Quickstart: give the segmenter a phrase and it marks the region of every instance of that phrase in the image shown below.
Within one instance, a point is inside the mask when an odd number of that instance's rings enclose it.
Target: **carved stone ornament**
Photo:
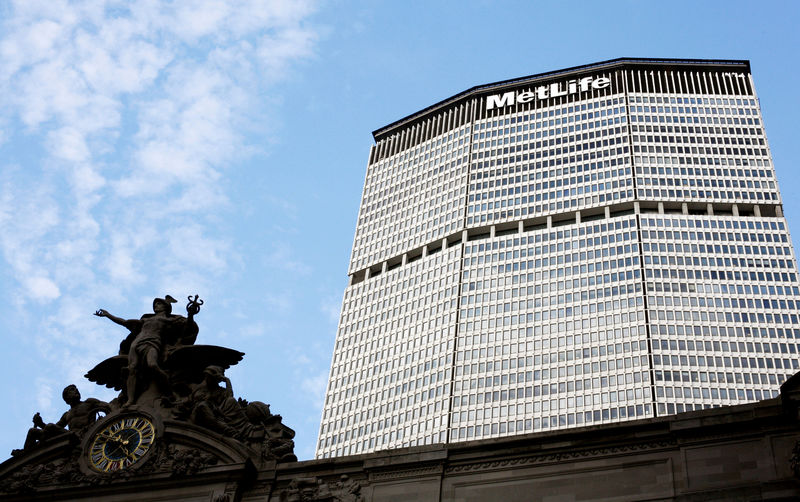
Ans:
[[[363,502],[361,491],[362,487],[361,483],[350,478],[346,475],[342,475],[338,481],[332,483],[328,483],[316,477],[301,477],[292,479],[287,488],[280,493],[280,502]]]
[[[796,441],[794,445],[791,453],[790,462],[790,466],[793,473],[796,478],[800,479],[800,441]]]
[[[56,423],[46,423],[37,412],[22,448],[12,452],[15,467],[0,475],[0,492],[15,493],[53,484],[104,483],[145,473],[168,471],[175,476],[191,475],[219,461],[215,456],[201,450],[166,444],[160,436],[161,424],[166,421],[190,424],[238,444],[243,456],[258,464],[268,461],[284,462],[297,460],[294,454],[294,431],[282,423],[281,416],[272,414],[267,404],[235,397],[231,382],[225,375],[226,369],[242,360],[244,353],[225,347],[195,344],[199,330],[195,318],[204,302],[196,295],[187,299],[186,316],[172,314],[173,297],[168,295],[153,300],[153,311],[135,319],[124,319],[99,308],[94,314],[128,329],[117,354],[99,363],[85,374],[90,381],[119,391],[118,397],[108,403],[91,398],[82,401],[76,385],[68,385],[62,394],[69,408]],[[65,457],[34,462],[38,451],[65,438],[77,445]]]
[[[105,485],[129,479],[135,475],[168,473],[170,477],[177,478],[191,476],[218,463],[218,458],[208,453],[192,448],[160,442],[154,446],[147,461],[136,470],[122,469],[101,473],[87,471],[83,466],[83,448],[76,447],[66,456],[44,463],[33,463],[25,465],[0,481],[0,493],[20,493],[31,492],[39,488],[60,487],[83,484],[96,485]]]

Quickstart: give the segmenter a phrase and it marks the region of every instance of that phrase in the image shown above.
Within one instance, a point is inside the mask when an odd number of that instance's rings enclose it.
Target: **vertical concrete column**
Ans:
[[[580,224],[581,222],[581,213],[580,211],[576,211],[575,214],[575,222],[576,224]]]
[[[634,213],[636,214],[640,214],[641,212],[640,205],[639,201],[635,201],[634,204]]]
[[[739,216],[738,204],[733,204],[732,207],[732,212],[733,216]]]
[[[370,277],[370,268],[367,268],[365,271],[365,280],[368,280]]]
[[[685,202],[684,201],[681,205],[682,214],[684,215],[688,215],[689,213],[688,208],[688,204]]]
[[[608,206],[607,205],[604,209],[604,215],[606,219],[610,218],[610,207]]]
[[[406,253],[405,252],[402,256],[402,262],[401,262],[404,267],[408,262],[408,254]]]
[[[664,214],[664,206],[663,202],[659,202],[658,205],[658,213],[660,214]]]
[[[547,229],[552,228],[552,216],[547,216],[546,227],[549,228]]]
[[[777,217],[783,217],[782,206],[776,206],[775,209],[775,213]],[[760,210],[759,213],[760,215]]]
[[[448,246],[447,239],[448,238],[443,238],[442,241],[442,246],[441,244],[442,251],[446,250]]]
[[[428,247],[426,244],[422,249],[422,256],[423,258],[427,256],[428,254]]]
[[[469,231],[465,230],[463,231],[462,232],[462,242],[464,243],[468,242],[468,232]]]
[[[518,231],[521,235],[524,231],[524,222],[522,221],[521,220],[518,224]]]
[[[708,203],[707,206],[707,214],[710,215],[714,215],[713,203]]]
[[[760,206],[758,205],[754,205],[754,216],[759,217],[761,217],[761,213]]]
[[[494,225],[493,224],[490,228],[490,238],[494,238],[496,234],[496,226]]]
[[[384,261],[382,264],[382,273],[383,273],[387,272],[388,268],[388,261]]]

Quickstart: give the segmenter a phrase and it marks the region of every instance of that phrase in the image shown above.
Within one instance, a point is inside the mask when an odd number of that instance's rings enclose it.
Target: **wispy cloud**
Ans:
[[[330,324],[335,329],[338,323],[341,305],[341,294],[332,293],[323,298],[320,308],[321,311]]]
[[[157,292],[211,290],[237,260],[237,249],[220,214],[235,213],[235,201],[230,201],[225,189],[237,166],[258,148],[246,135],[271,129],[263,113],[271,85],[286,78],[299,60],[312,56],[316,34],[307,22],[315,7],[313,2],[275,0],[171,2],[98,0],[87,2],[21,0],[5,7],[0,31],[0,131],[0,195],[0,254],[15,281],[13,295],[21,307],[46,304],[50,313],[36,325],[37,343],[46,358],[55,343],[65,372],[80,359],[90,366],[113,351],[118,340],[108,340],[103,322],[87,330],[86,316],[95,308],[134,294],[144,285]],[[293,273],[308,273],[301,263],[287,262]],[[53,390],[40,382],[38,395]],[[254,335],[264,330],[254,324]]]
[[[306,377],[301,382],[301,389],[306,392],[308,396],[315,406],[315,408],[320,409],[322,408],[328,377],[328,372],[322,371],[316,374]]]
[[[298,258],[298,253],[294,252],[291,246],[288,242],[277,242],[272,244],[272,249],[264,256],[264,262],[267,267],[300,276],[305,276],[310,274],[312,270],[310,266]]]

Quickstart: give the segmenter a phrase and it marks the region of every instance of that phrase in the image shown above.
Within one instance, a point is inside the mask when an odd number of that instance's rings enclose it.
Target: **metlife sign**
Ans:
[[[536,99],[542,100],[551,97],[556,97],[588,91],[590,89],[602,89],[610,86],[611,80],[605,77],[593,77],[589,76],[576,80],[572,80],[564,82],[559,82],[537,87],[531,91],[510,91],[503,94],[497,94],[488,96],[486,100],[486,109],[489,110],[513,105],[517,103],[527,103]]]

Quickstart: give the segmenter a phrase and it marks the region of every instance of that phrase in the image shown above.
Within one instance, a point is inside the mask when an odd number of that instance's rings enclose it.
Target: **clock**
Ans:
[[[88,448],[88,463],[95,471],[107,473],[120,471],[129,468],[141,460],[153,446],[156,438],[154,425],[151,420],[142,415],[137,414],[120,417],[115,417],[94,434],[90,440]]]

